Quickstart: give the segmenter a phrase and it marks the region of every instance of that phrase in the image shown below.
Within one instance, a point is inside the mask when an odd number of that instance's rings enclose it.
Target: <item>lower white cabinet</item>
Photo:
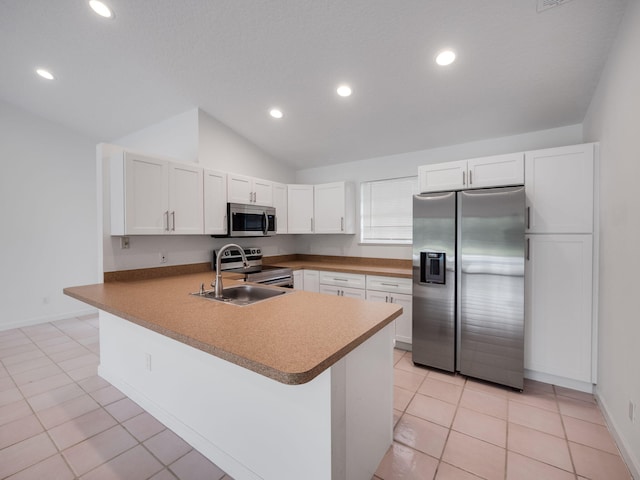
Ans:
[[[593,315],[593,251],[592,234],[546,234],[526,236],[527,245],[525,315],[525,368],[531,371],[565,378],[581,382],[595,383],[595,372],[592,366],[593,347],[592,343]]]
[[[366,300],[397,304],[403,307],[403,314],[395,320],[395,341],[407,344],[412,344],[412,280],[408,278],[402,278],[366,275]]]
[[[296,290],[304,290],[304,270],[297,270],[293,271],[293,288]]]
[[[303,272],[303,286],[305,291],[319,292],[319,272],[314,270],[306,270],[306,268]]]
[[[320,286],[320,293],[362,299],[366,298],[365,288],[366,280],[366,276],[361,274],[357,274],[321,271],[319,280]]]

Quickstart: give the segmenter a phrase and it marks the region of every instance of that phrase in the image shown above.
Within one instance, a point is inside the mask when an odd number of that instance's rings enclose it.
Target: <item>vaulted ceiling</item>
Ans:
[[[111,20],[97,16],[84,0],[1,0],[0,5],[0,99],[107,142],[198,106],[273,156],[298,169],[582,123],[628,0],[560,0],[560,5],[540,11],[541,4],[552,4],[559,0],[235,0],[105,0],[116,14]],[[454,49],[458,57],[452,65],[440,68],[433,59],[444,47]],[[56,77],[51,82],[34,75],[37,67],[47,67]],[[354,93],[345,99],[336,94],[337,85],[348,82]],[[278,121],[267,114],[276,105],[285,115]]]

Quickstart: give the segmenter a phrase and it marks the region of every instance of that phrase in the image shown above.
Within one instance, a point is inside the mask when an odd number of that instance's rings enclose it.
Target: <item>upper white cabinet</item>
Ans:
[[[349,182],[335,182],[326,184],[310,185],[300,185],[293,184],[287,185],[288,223],[288,233],[294,234],[313,233],[320,233],[351,234],[355,233],[355,186]]]
[[[294,234],[309,233],[313,233],[314,197],[314,185],[288,184],[287,189],[288,221],[288,233]]]
[[[593,232],[594,158],[595,144],[585,144],[574,146],[548,149],[525,153],[525,186],[527,201],[527,233],[589,233]]]
[[[428,192],[492,187],[524,184],[524,153],[500,155],[421,166],[418,168],[420,192]]]
[[[273,182],[247,176],[228,173],[228,203],[254,204],[264,206],[273,206]]]
[[[287,190],[287,185],[277,183],[273,183],[273,206],[276,210],[276,234],[284,234],[288,233],[288,213]]]
[[[355,193],[353,184],[348,182],[336,182],[332,183],[314,185],[314,233],[342,233],[351,234],[355,233]]]
[[[195,166],[174,163],[153,157],[125,152],[110,158],[111,228],[111,235],[195,234],[203,234],[203,170]]]
[[[225,235],[227,232],[227,177],[226,173],[212,170],[204,170],[204,233],[212,235]]]

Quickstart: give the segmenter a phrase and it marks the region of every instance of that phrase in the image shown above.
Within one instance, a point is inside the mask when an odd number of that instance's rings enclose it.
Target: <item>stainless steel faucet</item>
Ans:
[[[214,290],[214,298],[223,298],[223,285],[221,273],[221,260],[223,256],[224,251],[230,248],[234,248],[238,249],[241,255],[244,268],[249,267],[249,263],[242,247],[238,246],[240,245],[230,243],[225,245],[219,249],[216,260],[216,276]]]

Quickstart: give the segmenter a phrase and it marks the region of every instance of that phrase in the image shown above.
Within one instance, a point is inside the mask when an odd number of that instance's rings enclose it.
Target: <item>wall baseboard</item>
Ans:
[[[610,413],[606,403],[599,393],[598,389],[596,389],[595,396],[602,412],[608,427],[625,462],[634,480],[640,480],[640,459],[637,455],[638,452],[634,452],[629,446],[623,437],[619,436],[617,425]]]
[[[0,331],[31,326],[70,318],[97,314],[98,310],[94,308],[86,308],[84,309],[67,312],[55,315],[31,318],[4,324],[0,324]]]

